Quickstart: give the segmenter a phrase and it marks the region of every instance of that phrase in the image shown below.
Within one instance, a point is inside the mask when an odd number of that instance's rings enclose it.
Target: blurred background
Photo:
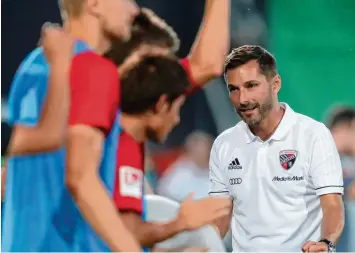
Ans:
[[[342,159],[344,171],[346,214],[346,223],[345,230],[337,249],[339,252],[355,251],[355,91],[355,0],[350,0],[232,0],[231,37],[231,47],[237,47],[244,44],[260,44],[275,55],[283,82],[280,96],[280,100],[288,103],[294,110],[327,124],[332,132]],[[223,79],[216,79],[204,89],[189,98],[183,108],[181,115],[181,124],[173,131],[164,145],[148,144],[147,179],[156,193],[182,202],[189,192],[195,192],[195,198],[206,197],[208,189],[208,166],[209,152],[214,139],[221,132],[237,123],[238,119],[228,99],[228,95]],[[2,45],[1,106],[1,152],[4,156],[11,131],[7,123],[7,98],[12,78],[20,62],[36,45],[42,24],[47,21],[60,22],[57,0],[3,0],[1,17],[2,31],[1,41]],[[187,55],[196,35],[202,18],[204,7],[204,0],[138,0],[139,5],[150,8],[169,23],[178,34],[182,43],[178,56],[182,57]],[[230,240],[226,240],[228,248]]]

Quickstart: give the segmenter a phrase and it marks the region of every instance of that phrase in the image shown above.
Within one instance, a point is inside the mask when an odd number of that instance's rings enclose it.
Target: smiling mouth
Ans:
[[[243,115],[248,116],[250,116],[252,113],[253,115],[253,113],[256,109],[258,107],[256,107],[252,109],[242,110],[240,111]]]
[[[257,107],[255,106],[254,108],[244,109],[240,109],[239,111],[243,113],[248,112],[254,111]]]

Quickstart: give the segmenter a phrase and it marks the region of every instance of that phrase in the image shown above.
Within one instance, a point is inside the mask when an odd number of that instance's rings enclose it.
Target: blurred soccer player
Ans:
[[[130,111],[122,116],[122,124],[126,120],[135,126],[140,126],[139,132],[145,137],[138,142],[131,136],[134,136],[127,127],[122,135],[118,152],[117,180],[115,198],[117,207],[122,213],[123,220],[144,246],[151,246],[189,228],[181,225],[181,220],[163,225],[148,223],[141,219],[140,215],[144,210],[142,189],[144,172],[143,164],[144,154],[144,146],[142,142],[147,139],[158,141],[163,141],[167,135],[178,122],[176,122],[183,99],[182,96],[180,102],[169,106],[166,110],[171,109],[170,113],[166,112],[155,118],[153,130],[142,122],[149,119],[145,117],[139,118],[140,114],[148,113],[147,108],[142,107],[138,113]],[[180,67],[180,78],[175,77],[171,79],[167,78],[165,83],[167,90],[172,82],[188,75],[190,83],[195,87],[199,87],[222,73],[225,56],[229,47],[229,1],[207,1],[204,19],[193,49],[188,57],[180,61],[183,68]],[[119,65],[123,65],[129,60],[128,56],[140,51],[149,51],[164,54],[175,53],[179,46],[179,42],[176,33],[161,19],[149,10],[143,9],[133,25],[132,39],[124,43],[118,43],[105,55]],[[144,88],[136,89],[135,82],[143,82],[134,77],[134,70],[124,81],[122,96],[123,110],[127,104],[135,104],[139,101],[146,101],[148,108],[154,105],[154,100],[150,102],[147,97],[138,99],[130,93],[132,91],[140,92],[152,89],[157,89],[155,98],[164,97],[161,88],[158,83],[161,79],[157,78]],[[190,207],[188,199],[186,205],[183,205],[182,211],[184,215],[185,206]],[[188,219],[193,217],[195,213],[191,211],[191,216],[181,217]],[[208,209],[208,204],[204,202],[204,210]],[[190,90],[191,86],[187,85],[184,90]],[[161,68],[172,67],[172,64],[165,66]],[[199,206],[194,206],[195,210],[199,210]],[[135,89],[128,92],[126,89]]]
[[[61,5],[66,28],[74,38],[81,40],[75,42],[74,58],[71,63],[70,80],[71,89],[70,94],[71,103],[69,119],[67,160],[64,149],[32,155],[10,157],[8,170],[5,209],[3,247],[3,251],[104,251],[110,249],[114,251],[140,251],[140,248],[132,236],[123,226],[108,192],[112,190],[113,178],[109,173],[114,170],[113,164],[104,163],[115,153],[115,145],[118,139],[116,135],[118,126],[112,127],[118,110],[120,92],[116,67],[109,61],[99,55],[108,50],[113,38],[129,39],[132,21],[138,10],[131,0],[62,0]],[[16,74],[11,91],[10,115],[15,126],[22,125],[30,126],[38,124],[42,107],[47,94],[47,79],[49,69],[42,50],[37,48],[24,61]],[[104,142],[108,152],[102,156]],[[109,146],[113,148],[113,153],[109,154]],[[63,170],[67,161],[67,171]],[[65,181],[70,191],[64,186]]]
[[[64,135],[67,127],[67,116],[69,109],[69,71],[74,42],[70,35],[57,26],[44,25],[42,29],[41,38],[43,49],[45,55],[51,70],[49,76],[48,98],[45,103],[44,108],[37,125],[28,126],[23,124],[19,124],[14,128],[2,169],[2,185],[1,183],[2,200],[4,199],[5,191],[7,164],[7,156],[18,155],[35,152],[47,151],[58,149],[63,143],[65,139]]]
[[[168,134],[179,122],[179,112],[185,98],[185,91],[190,85],[186,72],[177,59],[166,57],[148,57],[121,76],[122,94],[122,102],[121,109],[123,113],[120,122],[124,131],[121,135],[117,153],[117,169],[114,197],[117,207],[121,213],[124,222],[144,247],[153,247],[157,243],[167,239],[183,231],[197,229],[228,213],[230,201],[218,198],[209,198],[199,201],[193,201],[191,197],[182,203],[178,217],[166,224],[146,222],[141,217],[144,212],[143,194],[144,162],[144,143],[148,139],[159,142],[164,141]]]

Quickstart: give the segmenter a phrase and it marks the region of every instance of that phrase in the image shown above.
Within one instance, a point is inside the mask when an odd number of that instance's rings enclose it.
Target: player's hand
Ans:
[[[211,223],[216,219],[225,216],[229,214],[232,207],[232,201],[229,199],[214,197],[209,197],[201,200],[195,201],[193,200],[193,196],[191,193],[186,200],[181,204],[177,220],[181,225],[184,230],[194,230]]]
[[[328,252],[328,245],[326,243],[322,242],[307,241],[303,246],[302,249],[303,252]]]
[[[57,24],[47,23],[43,25],[41,33],[41,44],[43,47],[44,53],[47,59],[50,64],[56,63],[61,64],[65,64],[70,63],[73,54],[73,50],[74,40],[72,36],[61,27]]]

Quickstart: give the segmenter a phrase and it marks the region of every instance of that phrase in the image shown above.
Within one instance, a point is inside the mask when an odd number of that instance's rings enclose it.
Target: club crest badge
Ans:
[[[282,167],[287,171],[292,168],[295,163],[295,162],[297,158],[298,152],[295,150],[281,150],[279,154],[279,160]]]

